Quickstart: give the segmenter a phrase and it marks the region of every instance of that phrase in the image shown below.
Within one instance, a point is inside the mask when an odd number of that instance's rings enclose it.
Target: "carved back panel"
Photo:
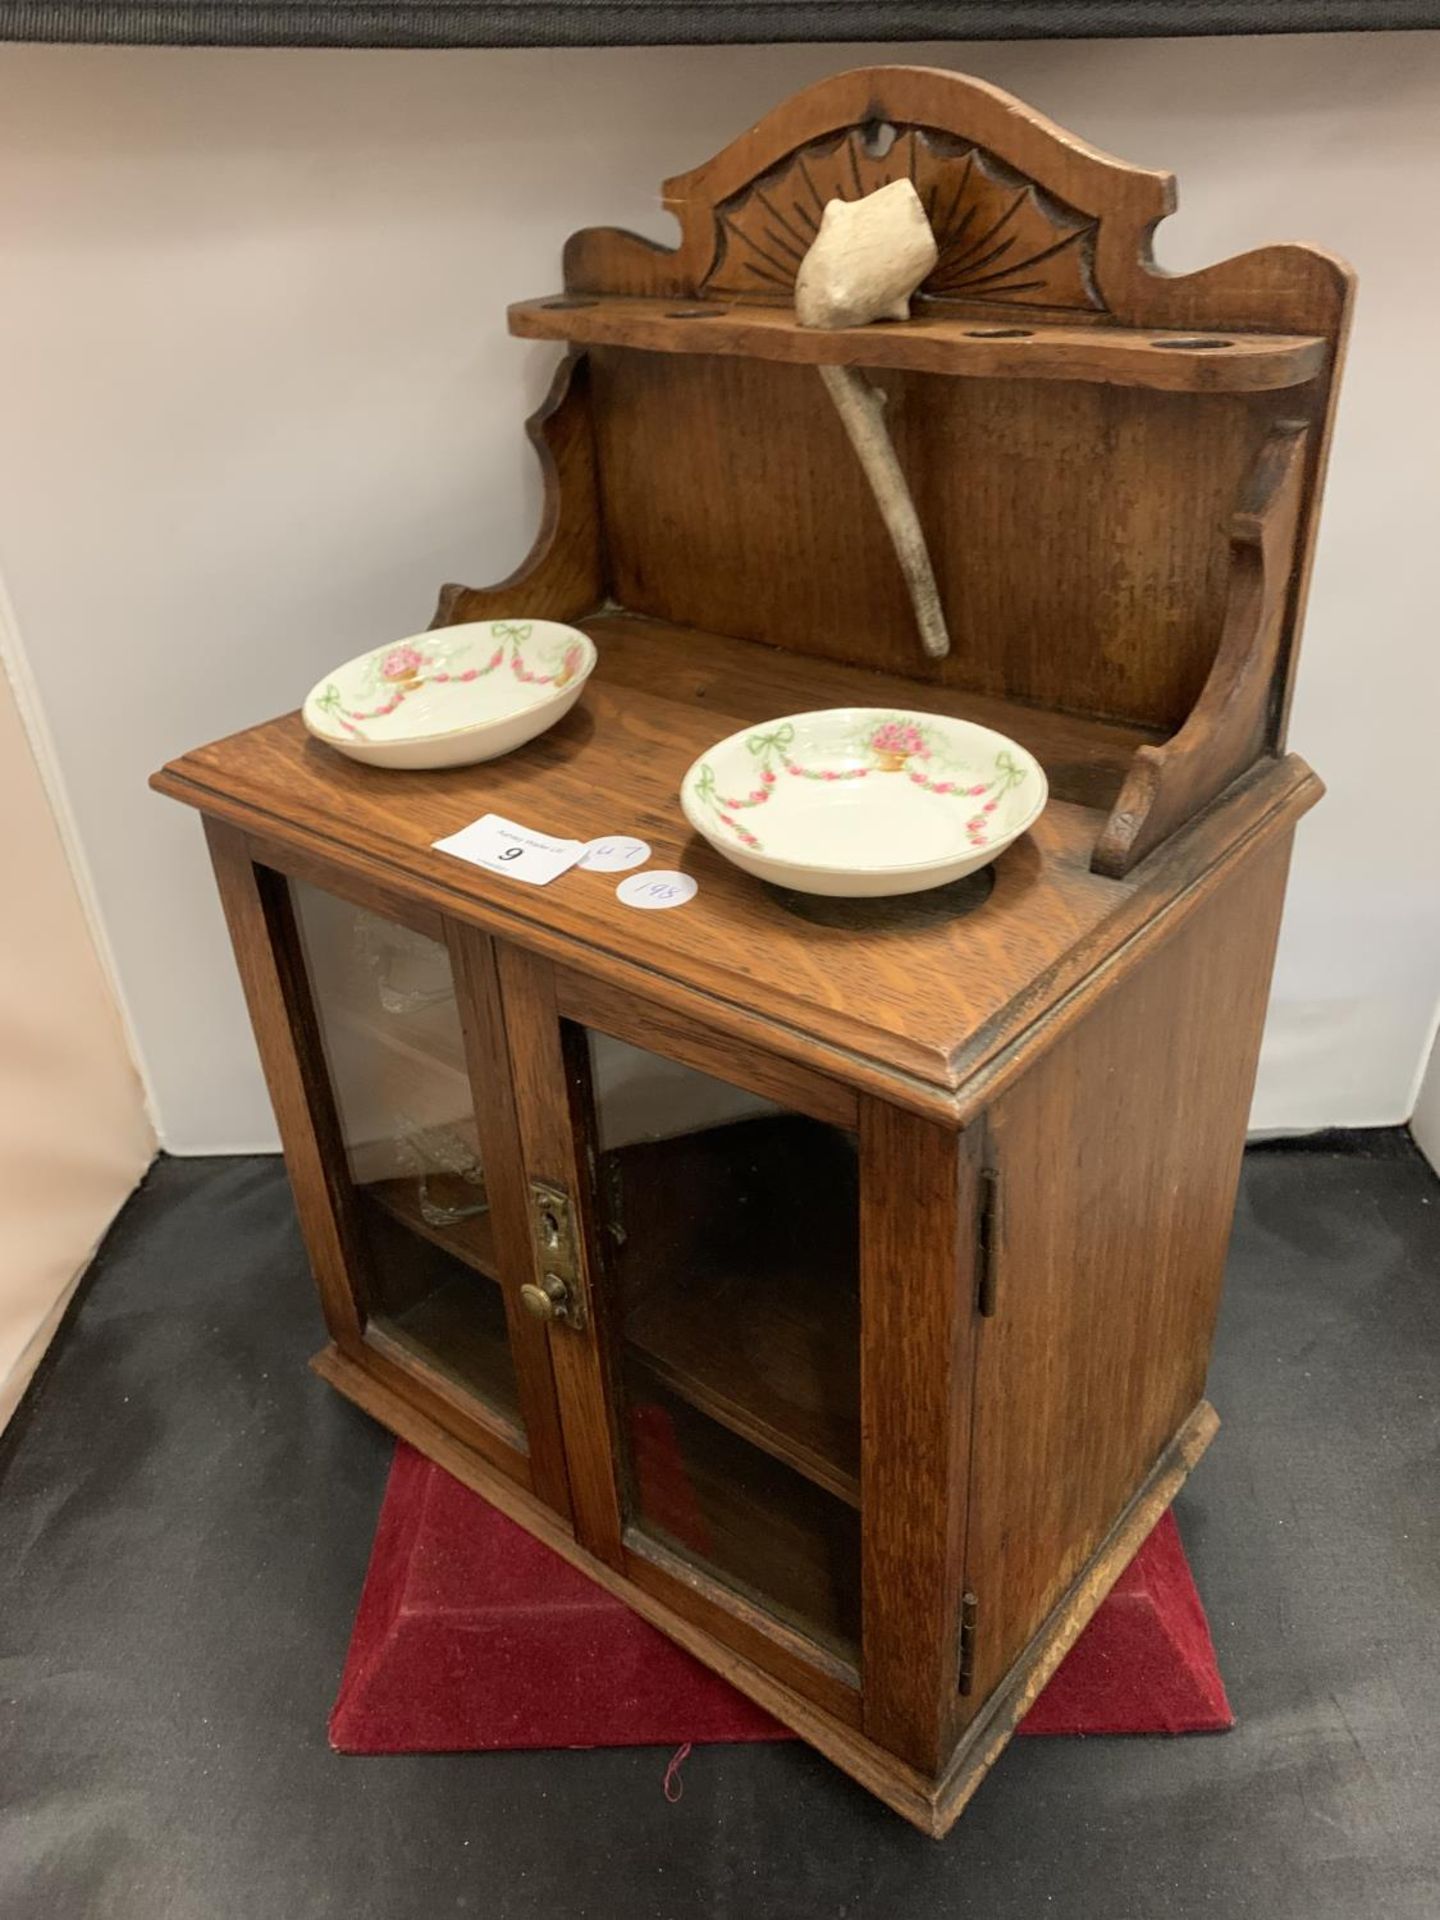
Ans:
[[[922,286],[920,297],[1063,311],[1068,317],[1105,311],[1094,278],[1095,221],[1051,195],[982,149],[933,128],[899,128],[883,121],[810,141],[715,207],[715,257],[697,289],[704,295],[791,305],[797,268],[815,237],[827,201],[857,199],[897,179],[910,178],[918,191],[940,251],[936,266]]]
[[[900,176],[913,179],[936,233],[940,257],[920,297],[1017,322],[1320,334],[1332,345],[1326,371],[1300,388],[1248,396],[1177,394],[1076,382],[886,375],[891,425],[929,545],[955,647],[939,670],[922,659],[897,565],[813,369],[597,349],[594,397],[599,476],[615,597],[639,612],[1043,703],[1177,728],[1196,699],[1220,643],[1230,520],[1248,467],[1279,417],[1311,427],[1280,664],[1282,726],[1351,285],[1341,264],[1310,248],[1277,245],[1179,277],[1155,269],[1150,235],[1175,202],[1171,176],[1128,166],[1074,139],[1000,90],[946,71],[896,67],[836,75],[790,100],[702,166],[665,184],[664,200],[681,227],[673,250],[609,228],[580,231],[566,247],[567,292],[668,295],[701,302],[789,304],[796,271],[829,197],[856,198]]]

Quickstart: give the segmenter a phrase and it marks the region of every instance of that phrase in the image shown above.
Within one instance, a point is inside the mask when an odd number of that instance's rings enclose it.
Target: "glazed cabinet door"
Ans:
[[[284,852],[258,849],[219,827],[210,834],[215,862],[330,1331],[342,1354],[564,1514],[570,1506],[545,1332],[519,1303],[530,1272],[528,1221],[491,941],[367,887],[361,900],[338,875],[296,870]]]
[[[861,1364],[859,1334],[861,1176],[854,1096],[829,1079],[664,1026],[634,1002],[507,946],[499,956],[528,1173],[538,1200],[537,1284],[554,1298],[533,1300],[550,1329],[580,1538],[628,1578],[719,1641],[854,1725],[859,1720],[862,1572]],[[564,1210],[554,1224],[567,1244],[545,1278],[546,1189]]]

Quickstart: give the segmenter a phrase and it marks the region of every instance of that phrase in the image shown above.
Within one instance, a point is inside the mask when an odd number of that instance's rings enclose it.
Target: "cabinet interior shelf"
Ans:
[[[495,1250],[493,1225],[488,1211],[448,1224],[437,1224],[426,1218],[420,1203],[417,1180],[397,1178],[369,1183],[362,1189],[375,1204],[404,1226],[492,1281],[498,1281],[498,1264]]]
[[[409,1181],[373,1183],[359,1191],[360,1220],[369,1257],[371,1294],[366,1329],[367,1342],[467,1412],[478,1399],[517,1447],[525,1447],[518,1383],[508,1335],[505,1307],[492,1256],[485,1267],[458,1243],[456,1235],[483,1225],[488,1232],[488,1216],[477,1216],[456,1228],[438,1229],[423,1221]]]
[[[636,1376],[632,1365],[629,1380],[632,1469],[642,1490],[643,1514],[627,1528],[626,1543],[643,1551],[647,1542],[720,1575],[722,1582],[851,1664],[857,1660],[859,1636],[859,1513],[805,1479],[776,1465],[725,1427],[701,1416],[688,1402]]]
[[[627,1231],[619,1264],[626,1339],[633,1365],[686,1403],[851,1507],[860,1505],[859,1342],[854,1151],[837,1131],[795,1115],[776,1115],[624,1148],[616,1154]],[[744,1225],[729,1256],[719,1227],[731,1194]],[[755,1168],[785,1169],[768,1192],[754,1185]],[[677,1217],[676,1194],[693,1197],[686,1222]]]
[[[368,1323],[366,1337],[382,1354],[468,1413],[477,1401],[515,1446],[524,1446],[524,1432],[513,1365],[498,1294],[494,1314],[476,1314],[474,1298],[454,1282],[397,1315],[377,1315]]]
[[[962,376],[1086,381],[1185,392],[1251,392],[1296,387],[1316,377],[1326,366],[1329,344],[1319,336],[1243,331],[1125,328],[1106,323],[1058,324],[1021,313],[998,321],[937,303],[921,303],[910,320],[835,331],[801,327],[788,307],[685,299],[575,293],[516,302],[508,311],[510,331],[519,337],[674,354],[738,357],[796,364],[843,364]]]
[[[659,1292],[627,1317],[626,1335],[637,1364],[679,1397],[854,1508],[859,1506],[858,1315],[854,1294],[838,1290],[832,1299],[820,1274],[809,1272],[803,1286],[781,1296],[751,1275],[736,1273],[697,1287]],[[774,1369],[768,1378],[757,1374],[749,1352],[766,1352]],[[740,1351],[725,1331],[727,1325],[745,1328],[745,1350]]]

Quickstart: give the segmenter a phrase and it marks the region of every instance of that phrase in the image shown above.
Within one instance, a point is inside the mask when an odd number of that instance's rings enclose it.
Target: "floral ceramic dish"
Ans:
[[[554,724],[575,703],[597,659],[594,645],[584,633],[553,621],[477,622],[438,629],[373,650],[337,669],[311,690],[301,714],[310,733],[355,759],[384,767],[411,769],[455,766],[495,758],[526,742]]]
[[[681,785],[681,804],[691,825],[730,861],[758,877],[798,891],[835,896],[870,897],[916,892],[951,882],[985,865],[1034,823],[1048,798],[1045,775],[1031,754],[1003,734],[944,715],[844,707],[793,715],[748,728],[719,742],[689,769]]]

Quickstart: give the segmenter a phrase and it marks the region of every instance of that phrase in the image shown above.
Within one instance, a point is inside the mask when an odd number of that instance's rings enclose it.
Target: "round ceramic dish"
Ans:
[[[720,741],[689,769],[681,785],[681,804],[691,825],[728,859],[752,875],[798,891],[842,897],[871,897],[915,892],[949,883],[987,864],[1033,824],[1048,798],[1044,774],[1031,754],[1003,734],[943,715],[866,708],[842,708],[798,714],[762,723]]]
[[[553,725],[575,703],[597,659],[594,645],[584,633],[560,623],[535,620],[474,622],[431,631],[372,650],[335,670],[310,691],[301,714],[310,733],[357,760],[394,769],[440,768],[482,761],[507,753]]]

